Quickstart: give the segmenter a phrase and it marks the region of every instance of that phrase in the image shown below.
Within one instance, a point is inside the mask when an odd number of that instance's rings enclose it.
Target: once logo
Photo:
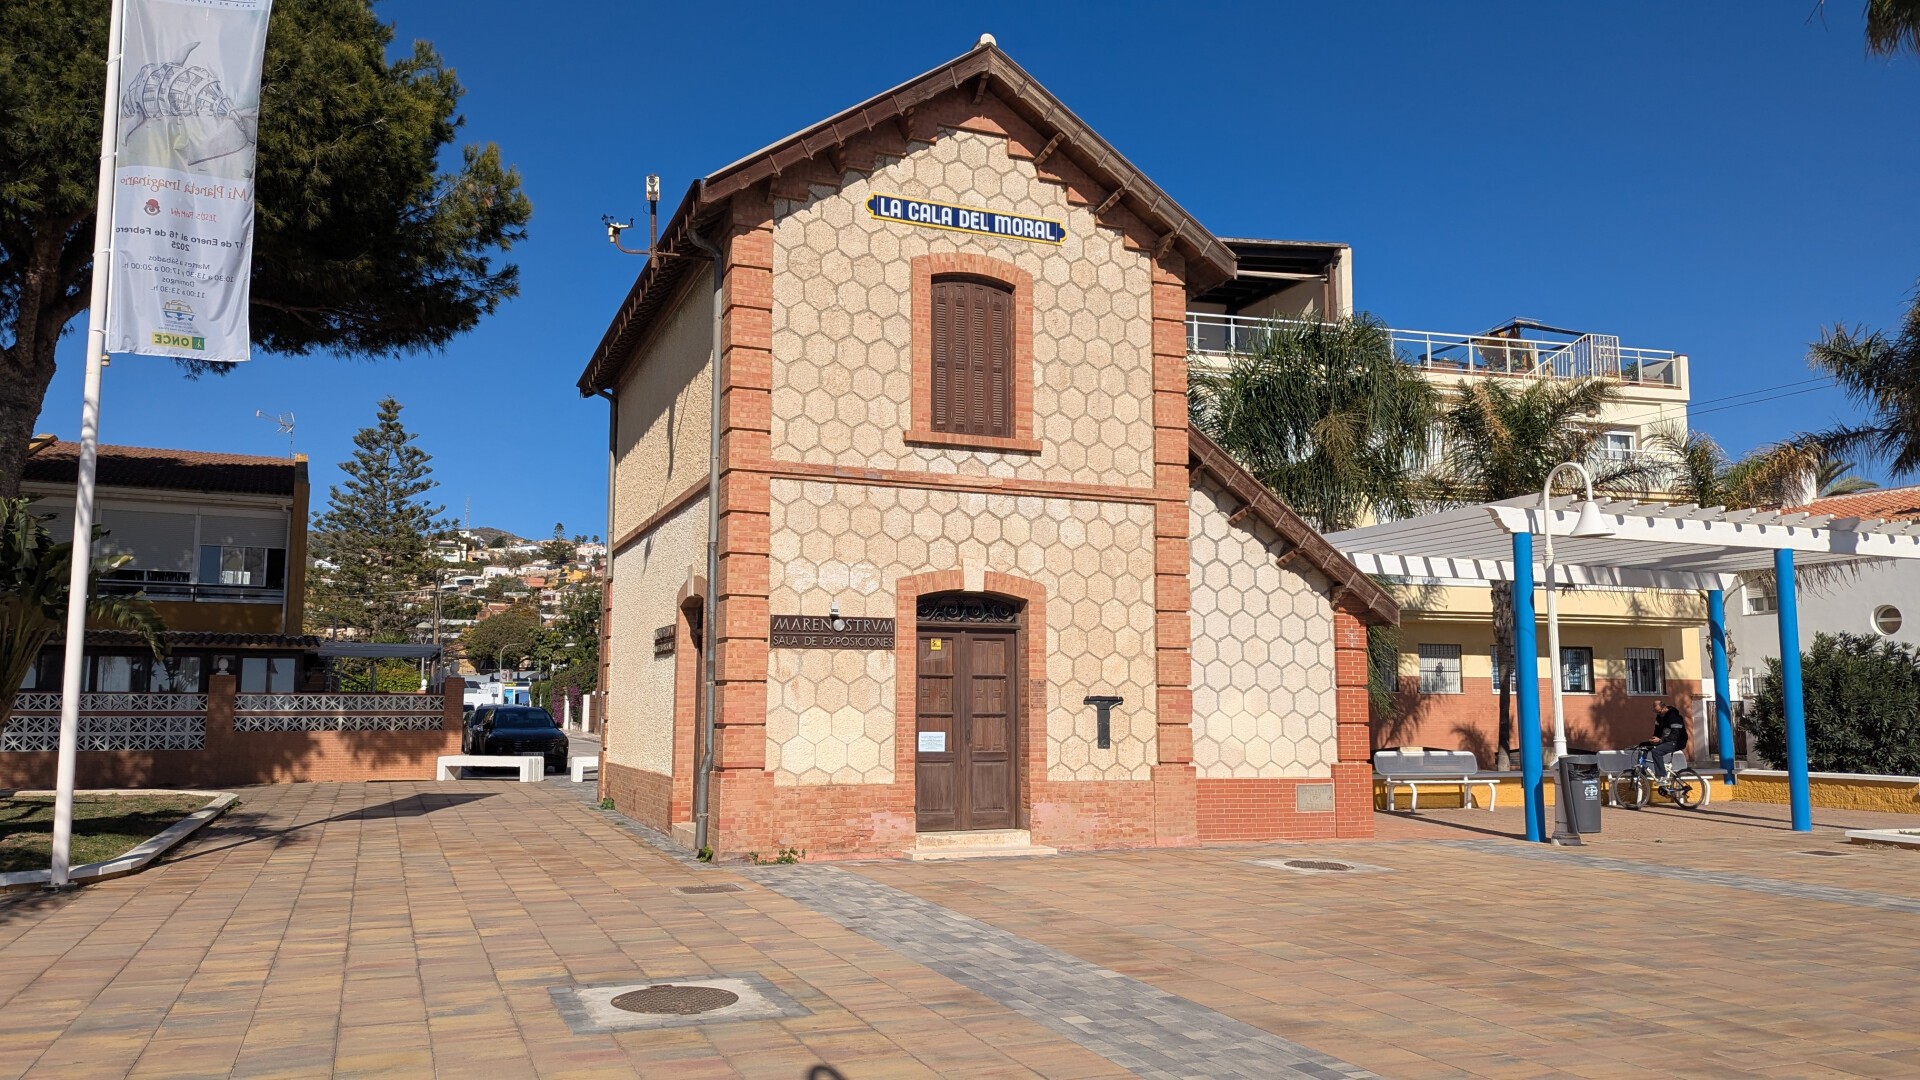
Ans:
[[[154,331],[151,335],[151,343],[156,346],[186,349],[197,351],[205,351],[206,341],[203,336],[162,331]]]

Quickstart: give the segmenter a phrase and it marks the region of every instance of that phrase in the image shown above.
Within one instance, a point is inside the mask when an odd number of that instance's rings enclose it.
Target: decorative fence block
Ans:
[[[289,694],[238,694],[235,700],[236,712],[272,714],[327,714],[439,712],[443,707],[443,694],[426,694],[293,693]]]
[[[208,706],[208,694],[149,693],[83,693],[81,700],[81,713],[206,713]],[[63,694],[59,692],[24,692],[15,696],[14,714],[57,713],[61,712]]]
[[[424,713],[393,715],[272,715],[256,714],[236,714],[232,729],[237,732],[282,732],[361,731],[437,731],[443,727],[442,715]]]
[[[84,751],[199,750],[205,749],[205,716],[170,715],[148,716],[106,715],[82,715],[77,749]],[[0,752],[54,751],[58,749],[59,716],[15,715],[0,734]]]
[[[235,732],[336,731],[431,731],[443,728],[445,695],[387,694],[329,694],[238,694],[233,726]]]

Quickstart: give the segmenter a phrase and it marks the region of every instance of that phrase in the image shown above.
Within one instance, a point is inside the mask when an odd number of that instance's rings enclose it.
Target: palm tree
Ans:
[[[1851,474],[1853,463],[1833,452],[1819,435],[1800,435],[1758,448],[1735,462],[1710,436],[1702,432],[1670,428],[1654,432],[1648,439],[1649,447],[1667,452],[1676,462],[1667,491],[1676,497],[1700,505],[1733,508],[1778,508],[1803,504],[1815,498],[1849,494],[1878,487],[1877,483]]]
[[[1589,465],[1596,488],[1624,492],[1645,488],[1650,468],[1641,461],[1612,458],[1598,452],[1606,427],[1597,421],[1602,409],[1620,398],[1617,384],[1603,379],[1515,381],[1492,379],[1462,381],[1441,412],[1442,454],[1429,482],[1434,503],[1463,505],[1539,494],[1552,468],[1568,460]],[[1494,646],[1500,669],[1497,768],[1509,767],[1512,736],[1512,697],[1516,676],[1511,582],[1492,583]]]
[[[1225,370],[1195,367],[1189,379],[1191,421],[1318,529],[1327,532],[1351,528],[1377,517],[1405,516],[1415,508],[1437,402],[1432,386],[1395,354],[1387,328],[1373,317],[1364,314],[1334,322],[1275,322],[1266,329],[1252,353],[1234,355]]]
[[[1920,469],[1920,296],[1908,310],[1897,334],[1890,338],[1884,331],[1835,326],[1809,348],[1809,365],[1828,373],[1852,400],[1870,413],[1866,422],[1822,434],[1821,442],[1835,453],[1857,453],[1869,459],[1887,461],[1896,475]]]
[[[1815,487],[1818,497],[1823,498],[1851,494],[1878,488],[1877,482],[1853,474],[1854,463],[1829,451],[1822,453],[1820,462],[1816,470]]]
[[[1920,55],[1920,0],[1866,0],[1865,10],[1868,52],[1873,55],[1892,56],[1904,50]]]
[[[64,630],[67,614],[73,544],[55,542],[26,498],[0,499],[0,723],[9,717],[15,696],[32,664],[57,631]],[[138,597],[100,597],[96,587],[88,590],[94,597],[87,608],[90,621],[139,632],[157,657],[165,654],[161,634],[164,628],[149,603]],[[93,570],[96,586],[100,575],[124,564],[127,555],[96,564]]]

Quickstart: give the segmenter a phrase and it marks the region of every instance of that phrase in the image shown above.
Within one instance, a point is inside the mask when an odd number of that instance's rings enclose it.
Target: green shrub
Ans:
[[[1887,639],[1863,635],[1819,633],[1801,659],[1810,771],[1904,775],[1920,774],[1920,657],[1911,646]],[[1750,716],[1743,724],[1763,758],[1784,766],[1787,758],[1780,660],[1772,659]]]

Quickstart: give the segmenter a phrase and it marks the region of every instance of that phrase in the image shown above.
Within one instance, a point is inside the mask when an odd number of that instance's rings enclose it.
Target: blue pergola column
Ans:
[[[1514,665],[1518,695],[1518,734],[1521,746],[1526,832],[1528,841],[1544,842],[1546,838],[1543,786],[1543,755],[1539,703],[1537,630],[1534,604],[1533,555],[1532,535],[1527,532],[1515,532],[1512,538],[1514,564],[1513,599],[1515,620],[1514,641]]]
[[[1722,768],[1729,786],[1737,783],[1734,760],[1734,742],[1726,638],[1724,599],[1722,590],[1714,589],[1707,594],[1717,733]]]
[[[1792,827],[1793,831],[1808,832],[1812,830],[1800,645],[1798,630],[1793,550],[1781,549],[1774,552],[1778,599],[1777,612],[1782,673],[1782,693],[1785,718]]]

